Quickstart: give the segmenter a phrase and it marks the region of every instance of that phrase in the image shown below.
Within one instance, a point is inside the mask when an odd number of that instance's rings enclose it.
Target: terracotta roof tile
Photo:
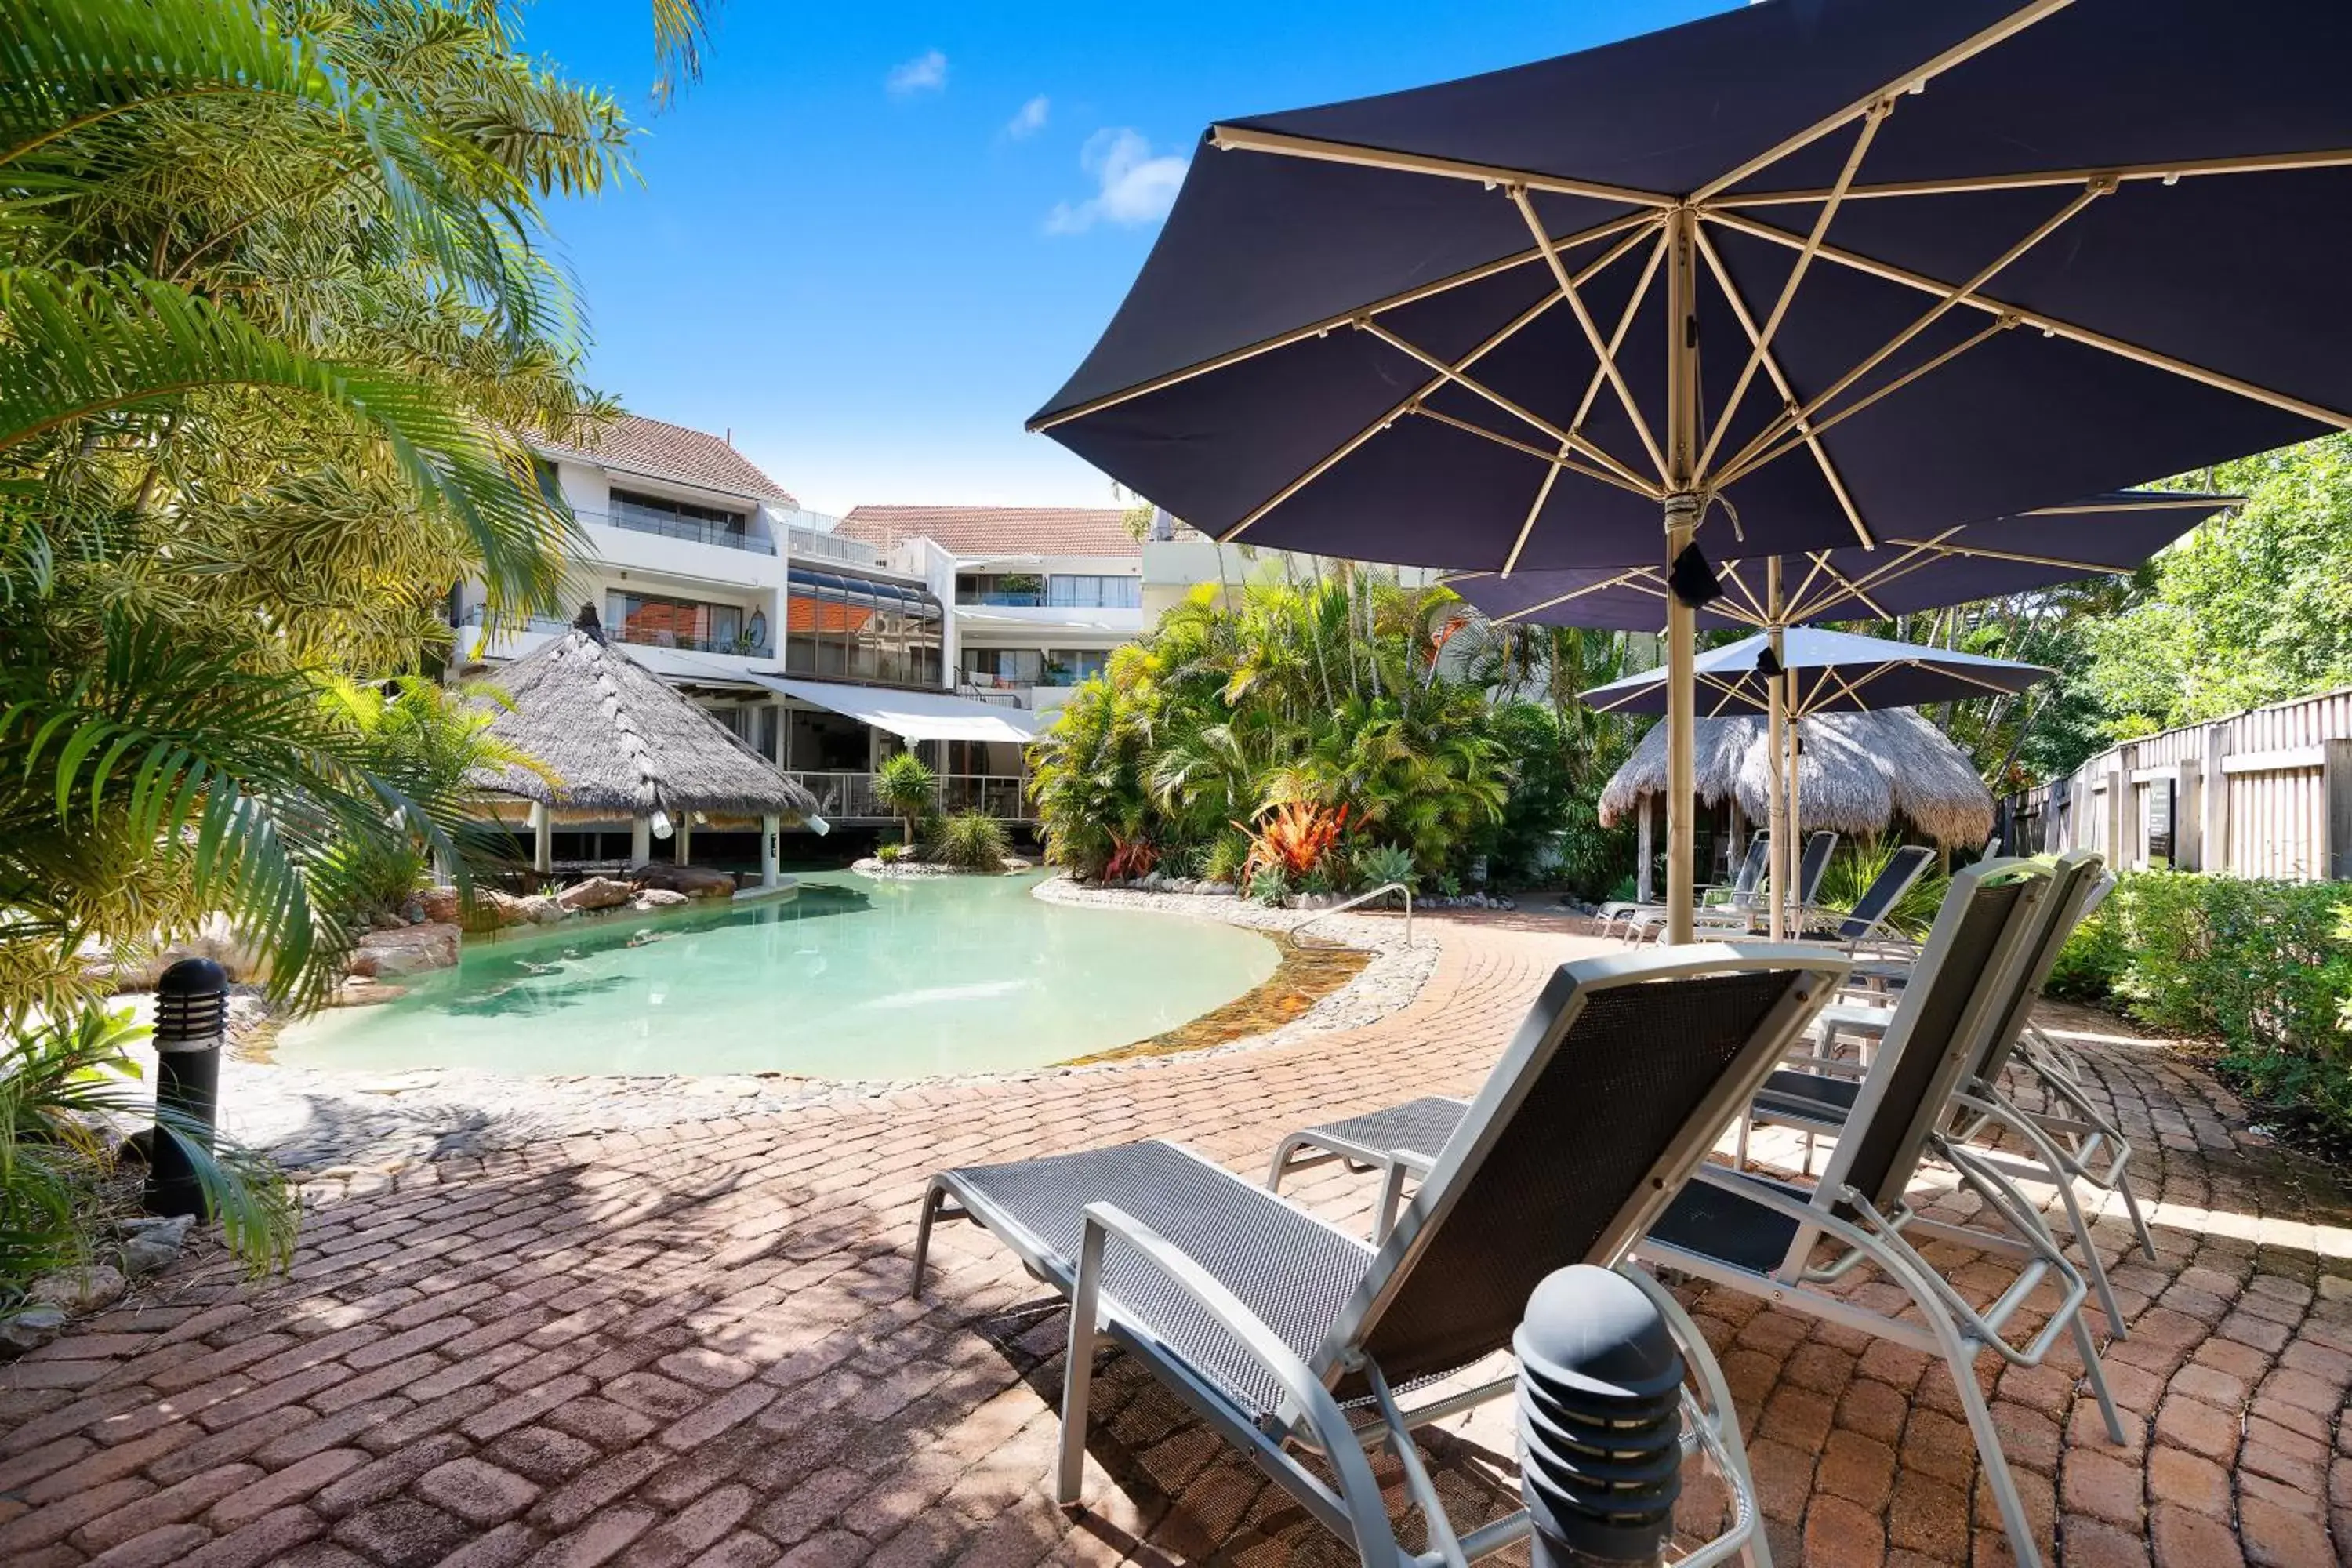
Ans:
[[[860,505],[845,516],[835,532],[887,549],[909,537],[927,537],[961,557],[1022,553],[1138,557],[1141,545],[1129,531],[1119,509],[892,505]]]
[[[796,509],[798,501],[722,437],[638,416],[624,415],[590,440],[576,444],[537,443],[541,451],[731,494],[777,501]]]

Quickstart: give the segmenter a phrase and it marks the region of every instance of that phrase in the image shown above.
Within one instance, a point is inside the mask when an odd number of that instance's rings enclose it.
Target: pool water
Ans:
[[[290,1066],[379,1071],[446,1066],[524,1074],[782,1073],[839,1079],[889,1079],[1035,1067],[1125,1045],[1177,1026],[1244,993],[1273,974],[1279,954],[1265,937],[1219,923],[1046,903],[1029,896],[1036,876],[877,881],[842,871],[802,876],[796,896],[745,907],[612,918],[468,941],[457,967],[403,980],[407,994],[383,1005],[330,1010],[282,1032],[276,1056]]]

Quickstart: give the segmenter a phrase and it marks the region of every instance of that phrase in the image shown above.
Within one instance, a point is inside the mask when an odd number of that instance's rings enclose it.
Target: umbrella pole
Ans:
[[[1795,696],[1797,681],[1793,671],[1786,676],[1789,692],[1783,702],[1788,740],[1786,797],[1792,838],[1801,835],[1801,713]],[[1801,921],[1804,889],[1790,887],[1790,909]],[[1790,859],[1793,876],[1801,862],[1792,840]],[[1801,928],[1790,934],[1802,935]]]
[[[1785,936],[1791,842],[1784,774],[1784,714],[1782,677],[1776,675],[1768,679],[1768,740],[1770,760],[1769,821],[1769,936],[1775,942]],[[1769,647],[1777,664],[1784,655],[1781,607],[1780,561],[1777,555],[1767,558],[1767,605]]]
[[[1705,510],[1702,499],[1691,487],[1696,475],[1699,430],[1696,344],[1697,325],[1692,211],[1682,207],[1669,216],[1672,251],[1668,268],[1667,494],[1664,504],[1667,562],[1671,565],[1691,543]],[[1668,873],[1666,942],[1682,944],[1693,940],[1695,926],[1695,608],[1672,591],[1666,595]]]

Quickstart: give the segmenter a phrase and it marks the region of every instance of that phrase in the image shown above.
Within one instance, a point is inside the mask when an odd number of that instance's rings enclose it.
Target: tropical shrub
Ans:
[[[1903,846],[1899,838],[1854,837],[1843,840],[1823,873],[1817,901],[1821,908],[1840,912],[1851,911]],[[1922,939],[1931,928],[1949,886],[1949,876],[1931,867],[1914,881],[1885,921],[1892,930],[1915,940]]]
[[[877,801],[901,820],[905,845],[915,844],[919,821],[934,808],[937,794],[937,776],[913,751],[900,751],[887,757],[874,775],[873,789]]]
[[[2127,873],[2094,917],[2077,929],[2059,962],[2064,994],[2084,995],[2104,981],[2108,997],[2134,1019],[2165,1032],[2220,1042],[2221,1069],[2252,1098],[2270,1103],[2338,1141],[2352,1137],[2352,1035],[2347,1035],[2347,1004],[2352,1004],[2352,889],[2342,883],[2292,883],[2174,872]]]
[[[1003,822],[981,810],[964,810],[949,815],[941,821],[928,848],[929,858],[935,862],[966,871],[984,873],[1001,872],[1011,845]]]
[[[1410,851],[1392,845],[1375,845],[1358,850],[1353,858],[1360,881],[1368,886],[1376,887],[1391,883],[1400,883],[1410,889],[1415,886],[1419,876]]]
[[[1278,866],[1268,865],[1249,874],[1244,885],[1249,898],[1267,905],[1280,905],[1291,895],[1293,889],[1287,874]]]
[[[1102,875],[1110,879],[1135,879],[1150,875],[1159,861],[1160,850],[1149,838],[1140,835],[1128,837],[1112,834],[1114,848],[1104,865]]]
[[[1268,808],[1251,835],[1251,848],[1244,875],[1254,875],[1258,868],[1278,868],[1295,882],[1318,870],[1338,846],[1348,821],[1348,806],[1328,807],[1296,800]]]
[[[89,1008],[67,1020],[45,1021],[20,1030],[0,1044],[0,1306],[6,1306],[32,1279],[55,1269],[97,1260],[94,1238],[109,1211],[119,1206],[116,1146],[131,1122],[149,1123],[185,1152],[205,1202],[231,1251],[256,1273],[281,1265],[290,1257],[297,1210],[286,1179],[254,1155],[215,1137],[177,1111],[152,1112],[134,1088],[141,1070],[130,1049],[149,1032],[131,1022],[131,1014]]]
[[[875,850],[875,858],[884,865],[893,865],[908,857],[911,847],[904,842],[877,844]]]
[[[1236,885],[1242,884],[1250,851],[1250,839],[1237,830],[1218,836],[1211,842],[1202,858],[1202,876],[1210,880]]]

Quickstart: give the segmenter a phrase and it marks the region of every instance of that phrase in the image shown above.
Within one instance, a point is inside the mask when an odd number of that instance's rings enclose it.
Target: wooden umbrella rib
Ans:
[[[1825,198],[1803,248],[1784,281],[1772,308],[1761,326],[1750,330],[1751,351],[1718,415],[1699,458],[1698,470],[1704,476],[1782,323],[1814,256],[1887,114],[1891,111],[1892,100],[1883,100],[1867,111],[1832,193]],[[1714,268],[1720,281],[1724,271],[1718,264]],[[1746,310],[1740,307],[1744,326]]]
[[[1507,193],[1542,249],[1559,291],[1583,331],[1600,369],[1611,383],[1662,481],[1670,478],[1664,454],[1631,392],[1614,358],[1615,339],[1604,340],[1574,279],[1552,243],[1523,184],[1507,186]]]
[[[1760,359],[1786,404],[1793,408],[1798,401],[1793,386],[1772,354],[1762,350],[1756,325],[1740,293],[1702,225],[1691,226],[1699,250],[1750,342],[1759,345]],[[1874,547],[1874,540],[1816,432],[1808,427],[1801,415],[1796,416],[1797,426],[1859,542],[1866,549]]]
[[[1545,611],[1596,593],[1621,586],[1644,586],[1637,581],[1649,569],[1635,568],[1617,576],[1588,584],[1518,610],[1494,618],[1498,625],[1522,621]]]
[[[1698,188],[1692,195],[1693,202],[1705,203],[1790,154],[1801,150],[1867,111],[1874,104],[1905,90],[1923,86],[1935,77],[1988,50],[2064,7],[2072,0],[2032,0],[1998,21],[1869,91]]]
[[[1246,151],[1492,184],[1517,184],[1551,194],[1614,202],[1661,210],[1678,205],[1672,196],[1637,188],[1547,174],[1532,171],[1234,126],[1216,125],[1208,132],[1208,144],[1220,152]]]
[[[1586,465],[1540,447],[1505,435],[1459,417],[1418,403],[1405,412],[1414,416],[1429,419],[1529,456],[1538,461],[1654,500],[1660,498],[1656,489],[1635,478]]]
[[[1044,431],[1342,328],[1360,314],[1376,314],[1411,305],[1542,260],[1544,251],[1533,247],[1387,296],[1087,401],[1027,425],[1032,433]],[[1656,215],[1644,211],[1612,219],[1558,239],[1560,247],[1570,248],[1657,226]],[[1628,244],[1606,254],[1590,268],[1595,272],[1632,247]]]
[[[2094,348],[2338,428],[2352,429],[2352,413],[2335,409],[2205,367],[2053,316],[1971,290],[1956,302]],[[1818,251],[1820,258],[1927,293],[1944,295],[1951,287],[1939,279],[1825,243]],[[1718,211],[1708,214],[1709,221],[1787,247],[1803,243],[1796,236],[1736,214]]]
[[[2303,152],[2221,157],[2167,163],[2097,166],[1853,185],[1844,193],[1848,200],[1864,200],[2073,185],[2103,176],[2121,182],[2163,181],[2228,174],[2294,172],[2352,165],[2352,149],[2335,148]],[[1827,199],[1831,192],[1826,189],[1789,190],[1714,197],[1703,204],[1709,211],[1813,204]]]

